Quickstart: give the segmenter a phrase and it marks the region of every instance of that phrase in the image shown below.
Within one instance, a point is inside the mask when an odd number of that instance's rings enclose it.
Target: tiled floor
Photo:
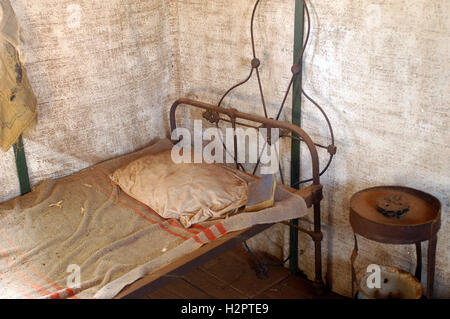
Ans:
[[[213,298],[224,299],[246,299],[251,298],[292,299],[344,298],[333,293],[328,293],[319,297],[314,294],[311,282],[290,274],[289,270],[285,268],[277,266],[270,266],[268,279],[263,280],[258,278],[255,271],[256,264],[249,253],[242,247],[238,247],[201,266],[185,276],[176,280],[148,296],[150,299],[209,299]],[[273,263],[277,263],[277,261],[271,261],[264,257],[266,261]]]

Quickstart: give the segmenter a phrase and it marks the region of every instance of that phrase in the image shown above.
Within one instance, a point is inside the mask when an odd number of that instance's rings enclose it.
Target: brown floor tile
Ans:
[[[201,269],[197,268],[197,269],[190,273],[184,277],[187,282],[203,291],[205,291],[210,295],[216,298],[221,299],[243,299],[247,297],[235,289],[225,282],[208,273]]]
[[[151,294],[148,298],[155,299],[196,299],[200,298],[209,299],[215,298],[222,299],[243,299],[247,298],[270,299],[339,299],[345,297],[329,292],[321,296],[315,296],[312,282],[290,274],[288,269],[281,267],[269,266],[269,277],[266,281],[258,278],[255,271],[256,263],[249,252],[242,247],[238,247],[201,266],[192,272]],[[270,260],[270,257],[264,256],[263,259],[267,262],[277,264],[276,260]]]
[[[315,295],[313,286],[311,282],[296,276],[291,275],[287,278],[278,284],[268,289],[259,295],[254,298],[259,299],[339,299],[344,298],[334,293],[328,292],[321,296]]]
[[[268,279],[264,280],[258,278],[255,271],[255,263],[251,259],[251,255],[242,255],[239,250],[233,250],[228,253],[222,255],[200,267],[202,270],[208,273],[226,283],[247,297],[251,298],[278,283],[289,276],[289,272],[287,269],[280,267],[268,267],[270,268]]]
[[[168,285],[156,291],[148,297],[152,299],[210,299],[215,298],[196,287],[192,285],[183,279],[177,279]],[[161,293],[160,290],[164,290]]]
[[[147,297],[150,299],[178,299],[181,297],[167,289],[167,287],[162,287],[154,292]]]

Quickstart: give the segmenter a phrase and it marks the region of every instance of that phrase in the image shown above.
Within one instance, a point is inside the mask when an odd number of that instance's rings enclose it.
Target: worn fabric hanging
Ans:
[[[0,146],[5,153],[17,141],[19,137],[35,120],[37,111],[37,100],[29,82],[27,74],[19,55],[19,45],[20,31],[17,19],[9,0],[0,0],[0,105]]]

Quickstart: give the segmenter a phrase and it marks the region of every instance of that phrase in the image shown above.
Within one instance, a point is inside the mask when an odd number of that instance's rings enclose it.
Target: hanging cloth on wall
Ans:
[[[19,45],[20,31],[17,19],[9,0],[0,0],[0,146],[5,153],[18,140],[21,135],[35,120],[37,111],[37,100],[28,79],[27,73],[20,59],[19,52]]]

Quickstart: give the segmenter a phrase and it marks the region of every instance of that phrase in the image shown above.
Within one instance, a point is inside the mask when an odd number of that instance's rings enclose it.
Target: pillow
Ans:
[[[159,153],[144,156],[116,170],[110,177],[112,181],[119,185],[122,190],[130,196],[150,207],[164,218],[172,218],[179,219],[183,226],[187,228],[194,224],[213,218],[218,218],[229,212],[246,205],[247,201],[247,182],[230,170],[220,165],[203,163],[199,164],[194,163],[190,164],[185,163],[177,164],[172,161],[170,150]]]

